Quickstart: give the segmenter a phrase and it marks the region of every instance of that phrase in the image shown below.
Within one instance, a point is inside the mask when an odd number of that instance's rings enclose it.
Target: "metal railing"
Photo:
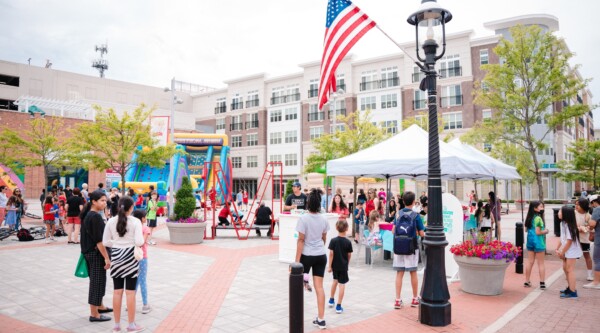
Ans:
[[[243,123],[239,122],[240,123],[231,123],[230,126],[230,131],[235,131],[242,130],[243,128]]]
[[[245,128],[247,129],[258,128],[259,124],[259,121],[257,120],[255,121],[246,121],[245,124]]]
[[[309,122],[318,121],[323,121],[324,119],[324,112],[309,112],[308,115],[308,120]]]
[[[237,103],[231,103],[231,110],[243,109],[244,107],[244,106],[243,102],[239,102]]]
[[[226,111],[226,106],[222,105],[224,106],[219,106],[215,107],[215,114],[225,113]]]
[[[462,105],[462,95],[458,95],[454,96],[442,97],[440,103],[441,107],[459,106]]]
[[[423,81],[421,80],[425,77],[424,73],[420,72],[418,73],[413,73],[412,76],[412,81],[413,83]]]
[[[296,93],[296,94],[287,95],[274,97],[271,97],[271,105],[274,105],[284,103],[299,101],[300,99],[300,93]]]
[[[254,107],[258,107],[259,105],[259,99],[255,99],[253,100],[249,100],[245,102],[246,104],[246,108]]]
[[[346,116],[346,109],[344,108],[339,108],[341,109],[336,109],[336,115],[339,116],[339,115]],[[329,110],[328,113],[328,119],[333,119],[332,116],[333,110]]]
[[[309,89],[308,92],[308,97],[310,98],[319,96],[318,95],[318,89]]]
[[[440,74],[441,78],[446,78],[451,77],[462,76],[462,67],[460,66],[458,67],[454,67],[440,70]]]
[[[427,101],[426,99],[423,99],[419,100],[414,100],[413,103],[413,110],[419,110],[427,108]]]

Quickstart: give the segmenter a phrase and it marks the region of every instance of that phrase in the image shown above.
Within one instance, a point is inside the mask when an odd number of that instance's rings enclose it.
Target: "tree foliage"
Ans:
[[[289,180],[286,182],[285,193],[283,197],[283,198],[287,198],[289,195],[293,193],[293,186],[294,180]]]
[[[338,116],[337,123],[344,124],[344,131],[336,131],[330,134],[326,134],[312,141],[316,151],[307,158],[307,163],[304,169],[305,173],[317,172],[321,171],[325,168],[327,161],[343,157],[355,153],[382,141],[390,136],[385,130],[372,123],[369,111],[362,112],[357,111],[352,113],[347,116]]]
[[[151,130],[149,120],[154,109],[148,109],[142,104],[132,112],[124,112],[120,118],[113,109],[103,110],[98,107],[95,121],[81,124],[74,130],[73,137],[78,138],[72,144],[72,156],[85,162],[89,167],[99,170],[111,169],[120,174],[122,182],[122,192],[126,190],[125,174],[138,163],[157,168],[163,167],[167,159],[173,156],[177,151],[173,143],[166,146],[157,146],[158,141],[151,136]],[[131,160],[134,151],[137,155],[137,160]]]
[[[580,80],[574,71],[577,67],[571,68],[568,63],[572,55],[563,42],[552,34],[544,32],[537,26],[517,26],[510,29],[513,40],[502,39],[494,51],[501,60],[501,64],[485,64],[481,68],[487,72],[482,84],[476,85],[475,96],[475,103],[484,107],[494,109],[492,120],[477,123],[464,140],[470,143],[489,143],[493,145],[494,154],[509,163],[513,161],[517,166],[522,177],[526,179],[534,177],[537,181],[540,200],[543,199],[541,171],[537,151],[548,147],[548,135],[565,126],[572,125],[577,117],[589,112],[589,106],[583,104],[573,103],[562,108],[562,112],[555,112],[553,107],[565,101],[574,100],[578,92],[586,87],[588,80]]]
[[[188,177],[183,177],[181,186],[175,195],[176,201],[174,207],[174,211],[176,220],[189,218],[193,215],[196,205],[196,201],[193,192],[192,186],[190,181]]]
[[[406,129],[413,125],[417,125],[429,133],[429,117],[428,113],[424,111],[414,116],[404,118],[402,122],[402,130]],[[438,133],[444,142],[448,142],[454,138],[454,134],[450,132],[443,134],[444,128],[444,124],[442,114],[438,112]]]
[[[597,188],[600,184],[600,141],[588,141],[584,139],[578,139],[567,149],[573,156],[573,160],[563,160],[558,163],[558,167],[562,170],[556,175],[560,178],[566,181],[577,181],[592,182],[594,187]]]
[[[38,117],[40,118],[31,119],[26,127],[18,129],[6,128],[0,133],[0,157],[3,163],[15,171],[19,170],[23,167],[34,167],[39,166],[43,167],[45,183],[44,186],[48,185],[48,177],[49,167],[55,167],[59,170],[67,164],[67,146],[65,136],[61,135],[64,130],[64,123],[62,119],[57,117]]]

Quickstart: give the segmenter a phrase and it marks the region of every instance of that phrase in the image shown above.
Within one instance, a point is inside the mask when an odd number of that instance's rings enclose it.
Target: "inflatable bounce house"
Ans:
[[[202,192],[209,191],[212,187],[216,190],[218,200],[224,201],[228,194],[227,186],[221,182],[216,180],[215,173],[212,169],[220,167],[227,183],[231,185],[231,163],[229,157],[228,137],[224,134],[210,134],[176,133],[173,140],[179,149],[183,150],[187,154],[177,154],[161,168],[153,168],[147,165],[137,163],[125,174],[126,187],[131,188],[138,194],[148,193],[150,185],[154,186],[159,196],[159,202],[165,202],[169,184],[175,183],[175,192],[180,188],[183,177],[189,177],[193,188]],[[175,165],[173,174],[170,173],[171,163]],[[119,187],[120,182],[113,182],[113,187]],[[137,161],[137,154],[133,153],[133,161]]]
[[[25,187],[23,183],[21,178],[15,174],[12,170],[3,164],[0,163],[0,184],[8,187],[11,193],[17,188],[24,189]]]

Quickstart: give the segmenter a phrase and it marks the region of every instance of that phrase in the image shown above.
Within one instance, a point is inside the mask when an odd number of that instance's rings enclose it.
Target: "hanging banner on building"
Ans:
[[[168,142],[169,129],[169,125],[170,117],[166,116],[151,116],[151,133],[152,137],[158,140],[158,146],[166,146]]]

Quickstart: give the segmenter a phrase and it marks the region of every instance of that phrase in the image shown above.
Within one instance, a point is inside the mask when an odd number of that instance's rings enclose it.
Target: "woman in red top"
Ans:
[[[349,211],[340,194],[336,194],[333,199],[330,211],[332,213],[338,213],[341,219],[345,219],[349,216]]]
[[[243,196],[242,196],[244,208],[246,210],[248,210],[248,206],[249,198],[248,193],[246,189],[244,189],[243,192]]]
[[[46,237],[46,243],[49,243],[51,240],[54,241],[55,217],[56,210],[54,210],[53,199],[51,196],[47,196],[44,202],[44,212],[43,217],[46,228],[45,239]]]
[[[377,206],[377,211],[379,211],[380,206],[381,206],[375,189],[369,189],[367,193],[367,197],[368,199],[365,206],[365,216],[368,218],[370,216],[370,212],[376,209]]]
[[[230,208],[231,202],[228,201],[223,207],[219,213],[218,217],[219,221],[218,225],[224,225],[226,226],[230,224],[227,218],[230,216],[231,216],[231,212]]]

